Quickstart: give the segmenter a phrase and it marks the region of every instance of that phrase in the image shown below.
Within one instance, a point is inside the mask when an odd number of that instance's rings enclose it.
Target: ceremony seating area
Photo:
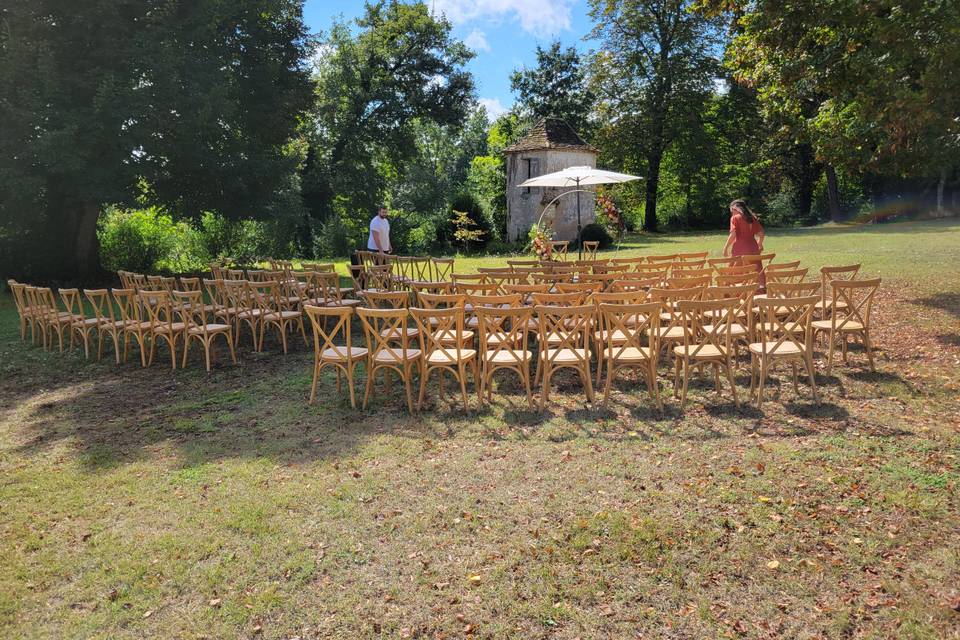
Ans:
[[[97,360],[112,346],[117,365],[126,361],[132,344],[138,350],[142,367],[151,366],[160,347],[169,353],[171,368],[187,367],[193,343],[203,351],[206,369],[210,372],[214,343],[224,343],[234,365],[241,342],[260,353],[268,335],[273,335],[285,354],[296,335],[315,351],[310,403],[315,403],[321,371],[330,366],[336,371],[338,392],[346,381],[352,407],[358,406],[354,388],[357,366],[363,363],[366,377],[362,405],[365,409],[379,379],[387,389],[394,375],[404,386],[408,411],[420,411],[433,388],[443,401],[446,377],[452,378],[464,409],[470,409],[470,386],[480,404],[493,401],[495,378],[515,377],[533,408],[535,387],[539,387],[539,410],[545,410],[556,374],[564,369],[577,373],[585,400],[591,403],[602,389],[602,404],[608,403],[614,381],[632,370],[658,409],[663,407],[660,391],[661,368],[671,371],[673,395],[682,410],[692,376],[711,371],[715,390],[741,405],[734,372],[750,367],[749,398],[760,408],[768,375],[779,363],[789,363],[794,389],[798,394],[801,371],[814,400],[818,400],[814,361],[818,337],[825,338],[826,372],[831,370],[837,348],[846,363],[850,339],[861,342],[872,371],[871,309],[880,278],[862,279],[859,264],[823,267],[815,281],[798,261],[775,262],[775,254],[709,260],[706,252],[573,261],[508,260],[506,267],[480,268],[478,273],[456,273],[453,260],[359,252],[350,270],[353,287],[342,287],[332,264],[270,262],[270,269],[233,269],[211,263],[209,277],[167,277],[118,271],[121,288],[88,290],[48,288],[9,281],[19,313],[21,336],[48,349],[82,346],[88,359],[96,338]]]

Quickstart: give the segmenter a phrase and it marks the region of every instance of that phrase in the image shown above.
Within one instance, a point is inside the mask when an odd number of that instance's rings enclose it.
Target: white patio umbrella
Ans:
[[[529,179],[517,186],[522,188],[535,187],[562,187],[573,188],[570,192],[576,192],[577,196],[577,224],[578,256],[582,259],[580,196],[583,187],[606,184],[617,184],[639,179],[639,176],[607,171],[586,166],[576,166]],[[567,191],[556,198],[566,195]]]

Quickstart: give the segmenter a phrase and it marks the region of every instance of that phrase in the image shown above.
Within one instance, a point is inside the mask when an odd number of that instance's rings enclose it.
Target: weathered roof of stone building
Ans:
[[[578,134],[565,120],[557,118],[544,118],[539,121],[530,129],[526,135],[513,145],[504,149],[506,153],[550,149],[557,149],[562,150],[567,149],[597,152],[596,148],[585,142]]]

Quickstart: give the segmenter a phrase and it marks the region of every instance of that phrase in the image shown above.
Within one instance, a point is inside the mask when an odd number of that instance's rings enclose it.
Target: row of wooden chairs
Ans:
[[[869,354],[869,308],[880,280],[837,282],[833,302],[845,302],[851,313],[838,314],[818,327],[812,317],[819,298],[788,289],[755,301],[760,314],[755,334],[737,335],[736,330],[745,299],[751,299],[749,287],[677,292],[654,290],[652,299],[625,293],[561,294],[535,293],[530,307],[519,293],[470,297],[462,294],[418,293],[418,307],[408,307],[409,298],[405,292],[360,292],[366,306],[354,308],[304,307],[314,330],[315,360],[310,402],[314,402],[320,373],[325,366],[336,367],[339,390],[341,372],[347,379],[353,405],[354,366],[364,361],[367,366],[365,408],[378,370],[396,372],[406,387],[408,408],[413,411],[411,387],[415,370],[421,375],[418,408],[422,408],[427,381],[433,371],[449,372],[459,384],[465,409],[468,405],[466,372],[471,371],[480,402],[491,400],[493,372],[503,368],[516,372],[532,404],[530,365],[537,352],[537,370],[531,379],[541,383],[540,409],[548,402],[551,376],[559,369],[570,368],[579,373],[589,401],[593,402],[592,355],[597,355],[597,385],[605,367],[604,404],[608,399],[613,380],[622,369],[634,369],[644,376],[652,399],[661,408],[656,376],[658,358],[663,346],[669,347],[674,359],[674,389],[683,408],[692,369],[712,365],[718,392],[720,371],[726,373],[736,404],[740,404],[733,378],[736,339],[744,337],[751,362],[751,394],[760,406],[767,374],[777,362],[790,362],[796,388],[798,366],[804,367],[817,400],[813,365],[814,331],[830,331],[830,361],[832,365],[834,335],[863,334]],[[366,333],[366,349],[352,346],[350,319],[356,312]],[[336,320],[332,330],[327,328],[329,317]],[[536,351],[529,348],[531,336],[537,344]]]

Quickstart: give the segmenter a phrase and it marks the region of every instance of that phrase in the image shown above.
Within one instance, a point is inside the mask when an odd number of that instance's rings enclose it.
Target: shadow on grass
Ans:
[[[911,304],[937,309],[947,312],[956,317],[960,317],[960,292],[953,291],[938,293],[924,298],[909,300]]]

